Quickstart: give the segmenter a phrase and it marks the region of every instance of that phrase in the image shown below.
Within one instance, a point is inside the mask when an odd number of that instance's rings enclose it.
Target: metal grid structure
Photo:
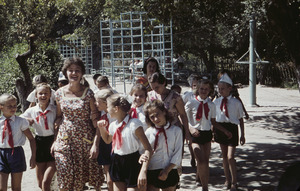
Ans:
[[[149,57],[154,57],[159,61],[161,72],[166,76],[168,80],[172,80],[172,84],[174,83],[173,52],[172,25],[172,21],[170,21],[170,25],[167,26],[156,21],[156,19],[149,19],[145,12],[129,12],[120,14],[120,20],[110,20],[100,21],[101,49],[101,73],[112,77],[112,84],[115,88],[117,80],[124,83],[124,88],[126,88],[125,81],[133,81],[135,76],[144,74],[142,74],[143,61]],[[135,66],[132,64],[139,59],[140,63]],[[123,90],[126,94],[126,89]]]
[[[69,38],[65,40],[67,42],[63,44],[58,43],[58,48],[64,59],[75,56],[75,55],[80,57],[85,64],[87,74],[91,74],[91,72],[93,69],[93,54],[92,45],[85,45],[82,39],[78,37],[72,37],[74,38]]]

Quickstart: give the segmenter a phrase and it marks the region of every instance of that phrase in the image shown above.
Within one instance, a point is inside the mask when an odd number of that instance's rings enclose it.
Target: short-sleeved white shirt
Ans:
[[[130,117],[128,114],[124,119],[124,120],[126,124],[121,133],[122,137],[122,145],[120,149],[114,148],[114,153],[120,155],[125,155],[133,153],[139,150],[141,142],[135,134],[135,132],[139,127],[143,127],[143,126],[142,122],[138,119],[134,118],[130,118]],[[117,120],[113,122],[112,122],[109,127],[109,134],[113,136],[117,129],[118,128],[122,125],[123,121],[119,122]]]
[[[208,98],[207,98],[204,100],[201,99],[199,95],[197,98],[198,99],[192,99],[187,102],[185,106],[185,110],[188,118],[189,124],[190,127],[195,128],[202,131],[207,131],[211,130],[211,118],[216,118],[216,108],[214,103]],[[196,116],[198,108],[200,104],[200,101],[203,101],[204,104],[207,103],[209,108],[208,119],[206,118],[204,110],[204,106],[203,108],[202,117],[199,122],[196,120]]]
[[[138,118],[143,124],[143,128],[145,132],[148,127],[147,122],[146,124],[146,119],[145,114],[143,108],[144,105],[140,105],[142,106],[136,108]]]
[[[195,99],[195,96],[192,90],[185,92],[182,97],[184,104],[185,104],[189,101]]]
[[[168,146],[166,145],[165,138],[164,134],[162,133],[159,134],[157,147],[152,156],[149,162],[148,170],[164,169],[165,168],[171,163],[177,165],[172,169],[176,169],[181,164],[182,158],[183,137],[181,128],[177,126],[173,125],[170,126],[168,122],[163,128],[164,128],[167,136],[167,140]],[[150,127],[146,130],[145,134],[152,148],[153,149],[154,149],[155,137],[158,131],[155,127]]]
[[[26,100],[27,100],[27,101],[32,103],[32,102],[36,103],[37,102],[36,95],[36,89],[34,89],[28,96]],[[51,91],[50,104],[53,104],[54,106],[55,102],[55,90],[51,89]]]
[[[219,122],[225,122],[232,123],[237,125],[241,124],[240,123],[239,119],[243,118],[243,108],[241,102],[237,99],[233,97],[231,95],[227,97],[228,101],[227,104],[229,119],[225,114],[225,110],[221,111],[220,106],[222,102],[223,96],[220,97],[215,100],[214,102],[216,106],[216,121]]]
[[[29,128],[29,122],[25,119],[14,115],[9,119],[11,119],[10,124],[12,132],[13,137],[14,147],[22,146],[25,144],[26,138],[25,134],[22,132]],[[0,121],[0,130],[1,128],[0,137],[0,148],[11,148],[8,143],[8,131],[5,132],[6,135],[5,136],[3,143],[2,142],[2,134],[4,129],[4,125],[6,118],[7,117],[1,116]]]
[[[36,106],[29,108],[22,114],[19,116],[21,117],[34,119],[34,124],[33,122],[32,126],[35,130],[35,134],[39,136],[49,136],[54,135],[54,124],[56,117],[56,106],[49,104],[45,111],[43,112],[38,103]],[[39,118],[39,122],[38,123],[36,119],[40,114],[40,112],[44,113],[45,112],[48,110],[50,110],[51,111],[46,114],[47,118],[48,126],[48,131],[45,127],[45,122],[44,117],[40,116]]]

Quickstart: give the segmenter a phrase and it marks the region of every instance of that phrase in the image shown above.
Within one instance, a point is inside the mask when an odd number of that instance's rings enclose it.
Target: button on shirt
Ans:
[[[220,107],[222,102],[223,96],[216,99],[214,102],[216,106],[216,121],[222,123],[224,122],[231,123],[238,125],[240,124],[239,118],[240,120],[243,116],[243,108],[241,102],[237,99],[233,97],[231,95],[227,97],[228,103],[227,101],[227,106],[229,117],[228,119],[225,114],[225,110],[221,111]]]
[[[143,125],[141,121],[139,119],[129,118],[129,115],[127,115],[124,119],[124,120],[126,124],[121,133],[122,137],[122,145],[120,149],[116,149],[118,148],[115,146],[114,151],[115,154],[121,155],[125,155],[133,153],[139,150],[140,146],[140,144],[142,144],[138,138],[135,134],[135,132],[139,127],[143,127]],[[123,121],[119,122],[117,120],[113,122],[112,122],[109,127],[109,134],[113,136],[117,129],[118,128],[122,125]]]
[[[173,125],[169,128],[169,123],[168,123],[162,128],[164,128],[167,136],[167,142],[168,146],[166,145],[165,138],[164,134],[162,133],[159,134],[158,143],[156,149],[153,154],[150,161],[149,160],[149,165],[148,170],[152,170],[163,169],[169,165],[171,163],[177,165],[172,169],[176,169],[179,165],[180,166],[182,159],[182,154],[183,140],[182,131],[180,127]],[[153,127],[149,127],[146,131],[145,133],[152,148],[153,149],[154,149],[155,139],[155,137],[158,131],[157,129]]]
[[[27,120],[23,118],[16,116],[12,116],[10,122],[12,133],[13,137],[14,147],[22,146],[25,144],[26,138],[25,134],[22,132],[29,128],[29,124]],[[8,133],[6,130],[6,135],[2,144],[2,133],[4,129],[5,117],[3,116],[1,116],[0,121],[0,126],[1,130],[0,137],[0,148],[11,148],[8,143]]]
[[[186,111],[190,127],[203,131],[207,131],[211,130],[211,118],[216,118],[216,108],[214,103],[208,98],[207,98],[204,100],[202,100],[198,95],[197,99],[190,99],[185,106],[185,111]],[[200,104],[200,101],[203,101],[203,104],[208,103],[209,111],[208,115],[208,119],[206,118],[204,110],[204,106],[203,108],[202,117],[199,122],[196,120],[196,116],[198,108]]]
[[[42,111],[38,103],[36,106],[29,108],[21,115],[19,116],[21,117],[34,119],[34,124],[33,122],[32,126],[35,130],[35,134],[39,136],[50,136],[54,134],[54,122],[56,118],[56,106],[49,104],[45,111]],[[47,110],[51,111],[46,114],[47,118],[48,126],[48,130],[46,129],[45,125],[45,121],[42,115],[41,117],[40,114],[41,111],[43,113],[47,111]],[[38,121],[38,123],[36,119],[39,115],[40,116]]]

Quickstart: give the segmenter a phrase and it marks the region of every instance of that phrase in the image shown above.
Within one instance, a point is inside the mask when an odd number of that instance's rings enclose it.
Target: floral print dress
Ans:
[[[93,140],[95,136],[96,130],[93,126],[90,117],[91,112],[90,105],[90,101],[93,97],[93,93],[91,89],[86,88],[81,98],[65,97],[61,87],[56,93],[56,97],[59,102],[63,116],[62,123],[59,128],[57,137],[54,149],[57,172],[57,176],[59,187],[68,190],[83,190],[84,183],[89,182],[89,185],[99,188],[101,186],[104,179],[102,167],[97,163],[97,159],[89,159],[90,150],[93,144]]]

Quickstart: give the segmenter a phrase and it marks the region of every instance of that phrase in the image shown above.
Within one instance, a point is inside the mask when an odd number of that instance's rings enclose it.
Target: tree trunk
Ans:
[[[18,54],[16,55],[16,59],[18,63],[24,78],[22,79],[17,79],[16,82],[16,89],[21,105],[21,111],[23,112],[28,108],[29,104],[26,100],[27,97],[32,90],[33,89],[31,77],[29,72],[29,68],[27,64],[27,59],[31,57],[34,52],[35,48],[34,44],[34,40],[35,36],[34,35],[30,35],[29,42],[30,47],[28,51],[20,55]]]

